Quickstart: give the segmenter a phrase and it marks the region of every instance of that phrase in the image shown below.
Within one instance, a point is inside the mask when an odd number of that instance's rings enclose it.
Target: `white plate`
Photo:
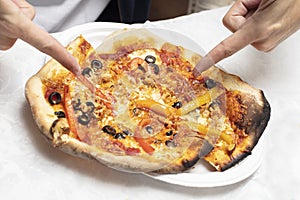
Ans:
[[[250,155],[238,164],[231,168],[223,172],[218,172],[210,170],[205,163],[200,162],[190,171],[186,173],[164,175],[146,174],[145,175],[161,181],[173,184],[191,187],[214,187],[232,184],[244,180],[255,172],[261,164],[263,156],[263,137],[262,137]],[[76,26],[61,33],[57,38],[62,44],[66,45],[80,35],[80,34],[92,44],[94,48],[100,45],[104,38],[112,32],[125,28],[139,28],[144,25],[139,25],[131,26],[123,24],[98,22]],[[148,29],[163,39],[176,45],[180,45],[186,48],[194,51],[202,55],[204,54],[204,50],[193,41],[187,37],[176,32],[164,29],[157,29],[152,27]]]

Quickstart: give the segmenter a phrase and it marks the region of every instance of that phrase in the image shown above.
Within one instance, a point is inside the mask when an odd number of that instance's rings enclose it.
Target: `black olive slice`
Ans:
[[[107,125],[103,127],[102,130],[106,133],[110,135],[115,136],[116,134],[116,130],[111,126]]]
[[[60,119],[56,119],[52,124],[50,129],[50,133],[53,137],[54,136],[54,132],[58,132],[60,135],[64,134],[68,134],[70,131],[69,127],[65,127],[59,126],[60,128],[58,129],[56,128],[57,124],[61,122],[61,121]]]
[[[142,65],[138,64],[138,69],[145,73],[146,71],[144,67]]]
[[[90,106],[89,112],[92,113],[94,111],[95,107],[95,105],[91,102],[86,102],[86,104],[89,108]]]
[[[156,61],[156,58],[155,57],[151,55],[147,55],[145,58],[145,60],[148,64],[153,63],[157,62]]]
[[[177,102],[176,102],[171,106],[174,108],[178,109],[182,107],[182,103],[179,101]]]
[[[73,103],[73,109],[76,110],[81,110],[80,106],[81,104],[81,103],[80,99],[77,99],[77,101],[74,105]]]
[[[171,147],[176,147],[177,146],[175,142],[172,140],[166,140],[165,142],[166,146]]]
[[[166,136],[170,136],[174,133],[172,132],[174,131],[170,130],[166,132]]]
[[[211,89],[215,87],[216,86],[216,82],[212,79],[207,79],[205,82],[205,86],[209,89]]]
[[[124,134],[122,133],[116,133],[118,134],[114,135],[114,138],[117,139],[125,139],[126,138]]]
[[[146,126],[145,128],[147,132],[147,133],[152,134],[153,134],[153,128],[150,126]]]
[[[159,74],[160,69],[159,69],[158,65],[157,65],[153,63],[149,63],[150,66],[154,68],[154,72],[156,75]]]
[[[66,117],[64,112],[62,111],[57,111],[53,113],[59,118],[65,118]]]
[[[128,130],[123,130],[122,133],[126,135],[132,135],[132,133]]]
[[[49,95],[48,100],[51,105],[55,105],[60,103],[62,99],[61,95],[59,95],[61,94],[57,92],[53,92]]]
[[[83,125],[87,125],[90,121],[91,120],[90,116],[86,113],[81,113],[83,114],[78,117],[78,122]]]
[[[98,60],[94,60],[91,62],[91,66],[95,71],[101,69],[102,69],[103,64],[102,63],[102,62]]]
[[[93,72],[92,69],[87,67],[88,68],[84,68],[82,72],[82,75],[91,77]]]
[[[213,109],[220,105],[221,103],[216,99],[212,101],[209,106],[209,109]]]
[[[53,130],[59,121],[59,119],[56,119],[52,124],[50,130],[51,135],[53,136],[54,134]]]

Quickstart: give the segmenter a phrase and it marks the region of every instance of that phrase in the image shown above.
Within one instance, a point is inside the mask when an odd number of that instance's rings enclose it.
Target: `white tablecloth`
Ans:
[[[241,182],[231,185],[213,188],[193,188],[174,185],[158,181],[140,174],[132,174],[120,172],[100,165],[95,162],[73,157],[55,149],[42,138],[32,118],[31,113],[24,95],[24,86],[28,78],[37,72],[44,62],[46,56],[19,40],[12,49],[5,52],[0,52],[0,150],[0,199],[18,199],[22,198],[31,199],[130,199],[222,199],[285,199],[294,200],[300,198],[300,175],[299,171],[300,155],[300,65],[299,61],[300,45],[300,32],[297,32],[270,53],[259,52],[250,46],[220,63],[227,71],[238,75],[253,86],[263,89],[272,109],[271,119],[264,133],[264,145],[265,152],[263,161],[260,167],[253,175]],[[159,22],[147,22],[147,26],[161,27],[181,32],[198,43],[203,49],[207,51],[231,33],[222,25],[221,20],[228,7]]]

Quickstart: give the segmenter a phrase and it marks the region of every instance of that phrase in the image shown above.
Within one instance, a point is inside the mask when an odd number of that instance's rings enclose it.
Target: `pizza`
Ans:
[[[127,29],[114,33],[106,38],[96,50],[80,35],[66,47],[76,58],[82,69],[81,75],[76,77],[53,59],[46,63],[26,84],[25,94],[32,111],[33,117],[42,134],[52,144],[63,151],[73,155],[95,160],[105,165],[119,170],[133,172],[178,173],[186,171],[193,167],[200,159],[206,161],[218,171],[223,171],[235,165],[249,155],[262,135],[270,117],[270,106],[262,91],[251,86],[243,81],[239,77],[227,73],[213,66],[198,77],[194,77],[192,72],[195,65],[201,58],[201,56],[185,48],[168,43],[146,29]]]

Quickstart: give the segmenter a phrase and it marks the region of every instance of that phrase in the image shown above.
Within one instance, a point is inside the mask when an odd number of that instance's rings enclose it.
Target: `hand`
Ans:
[[[234,33],[221,42],[206,55],[202,59],[197,65],[194,70],[194,75],[197,76],[202,72],[223,59],[232,55],[246,46],[250,44],[260,51],[268,52],[277,46],[281,42],[299,29],[300,25],[300,14],[299,10],[300,6],[300,0],[237,0],[223,18],[223,22],[226,27]]]
[[[24,0],[0,0],[0,50],[6,50],[12,47],[15,42],[19,38],[35,47],[39,50],[47,54],[55,59],[64,66],[76,75],[80,75],[80,68],[75,58],[54,38],[48,33],[36,25],[31,21],[35,14],[34,8],[28,3]]]

